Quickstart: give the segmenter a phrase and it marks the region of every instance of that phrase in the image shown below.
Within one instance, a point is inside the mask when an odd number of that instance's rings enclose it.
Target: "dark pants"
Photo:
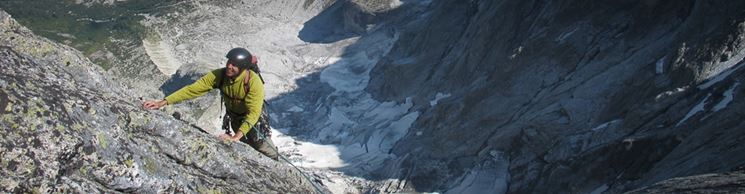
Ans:
[[[247,134],[240,139],[240,141],[247,144],[259,152],[270,158],[274,160],[278,160],[278,156],[277,148],[272,141],[271,137],[267,136],[264,138],[260,138],[256,128],[252,128]],[[241,133],[238,130],[240,126],[243,122],[244,118],[233,114],[227,113],[223,119],[223,129],[225,129],[227,134],[229,130],[228,125],[232,128],[234,133]]]

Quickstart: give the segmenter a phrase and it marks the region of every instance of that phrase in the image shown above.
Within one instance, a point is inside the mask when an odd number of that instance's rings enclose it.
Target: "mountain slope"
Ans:
[[[517,193],[554,193],[624,192],[650,185],[669,178],[699,174],[727,172],[743,165],[739,136],[743,123],[738,119],[744,102],[738,96],[742,93],[743,25],[743,2],[671,1],[468,1],[444,0],[440,1],[376,1],[377,5],[398,5],[382,9],[367,7],[353,1],[336,1],[318,13],[306,10],[291,18],[293,11],[262,15],[282,8],[284,2],[275,2],[263,10],[251,3],[246,6],[202,4],[192,13],[175,18],[155,18],[166,41],[173,42],[181,59],[190,56],[221,58],[224,51],[233,46],[245,46],[258,53],[268,75],[268,96],[276,121],[273,126],[292,138],[279,147],[306,167],[333,170],[348,177],[363,178],[368,184],[361,191],[388,192]],[[293,147],[299,144],[319,146],[310,151]],[[330,153],[334,160],[315,156],[314,152]],[[227,26],[243,26],[228,33]]]
[[[745,127],[741,119],[743,102],[741,98],[745,47],[744,2],[672,1],[634,1],[612,2],[583,1],[460,1],[433,1],[429,18],[403,26],[404,32],[390,53],[373,69],[368,91],[381,101],[414,101],[413,109],[422,113],[409,131],[420,131],[427,136],[409,133],[390,151],[407,158],[390,164],[404,163],[400,177],[418,191],[478,191],[488,185],[502,185],[503,192],[536,193],[557,192],[582,193],[596,191],[620,192],[651,184],[668,178],[706,173],[726,172],[743,165],[742,150],[741,129]],[[439,96],[449,96],[431,104]],[[495,174],[499,176],[485,176],[479,174]]]
[[[160,89],[165,93],[193,80],[202,73],[222,65],[225,50],[242,45],[258,55],[267,84],[267,94],[280,151],[327,183],[336,185],[335,192],[551,193],[599,193],[689,191],[742,191],[743,141],[743,91],[745,44],[745,1],[590,1],[499,1],[489,0],[393,1],[206,1],[197,0],[180,3],[190,9],[146,18],[143,24],[150,28],[156,57],[184,63]],[[228,171],[205,159],[174,156],[174,152],[205,154],[201,150],[222,150],[223,145],[164,115],[138,112],[135,99],[123,100],[118,111],[95,106],[76,105],[105,101],[111,93],[82,88],[84,97],[69,96],[74,102],[55,106],[68,107],[77,115],[101,114],[127,121],[117,125],[129,133],[115,131],[75,134],[90,141],[78,141],[84,151],[129,146],[128,139],[159,145],[157,149],[121,157],[99,157],[135,169],[150,166],[146,156],[164,153],[169,159],[200,169],[218,173],[205,175],[173,165],[155,176],[175,172],[188,178],[198,176],[210,184],[174,181],[178,186],[202,184],[202,190],[228,185],[224,178]],[[213,97],[177,106],[201,122],[215,122],[218,115]],[[183,139],[147,139],[139,136],[167,136],[180,131],[156,127],[166,125],[186,129],[181,135],[197,141],[176,151],[167,149]],[[105,179],[84,169],[72,177],[103,185],[134,185],[124,179]],[[81,82],[108,85],[104,74],[92,73]],[[5,72],[3,80],[34,80],[19,76],[26,68]],[[8,97],[30,96],[11,84],[7,84]],[[9,60],[23,61],[23,56],[7,50]],[[6,123],[8,129],[22,125],[15,121]],[[17,171],[20,161],[5,164]],[[101,119],[90,125],[112,125]],[[16,100],[5,100],[0,105],[17,104]],[[280,188],[276,192],[296,192],[289,188]],[[250,191],[270,188],[259,184]],[[127,190],[126,186],[101,187]],[[135,137],[121,139],[121,134],[131,134]],[[193,109],[212,105],[212,110]],[[210,151],[207,157],[222,157]],[[31,49],[33,57],[42,51]],[[20,116],[6,116],[20,122]],[[226,191],[239,191],[228,186]],[[119,87],[103,87],[115,91]]]
[[[0,11],[0,96],[2,136],[0,140],[0,151],[3,168],[0,183],[4,192],[71,192],[80,193],[125,192],[150,193],[168,192],[289,193],[313,193],[313,188],[297,171],[288,166],[268,159],[244,144],[226,144],[188,124],[174,119],[157,111],[142,111],[139,106],[140,101],[121,88],[121,84],[73,49],[57,44],[36,36],[13,20],[8,14]]]

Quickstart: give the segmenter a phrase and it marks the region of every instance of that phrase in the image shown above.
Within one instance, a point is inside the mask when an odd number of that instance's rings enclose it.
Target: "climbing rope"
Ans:
[[[260,139],[270,145],[268,146],[275,151],[279,157],[289,164],[301,173],[306,180],[313,185],[317,192],[323,194],[327,194],[323,190],[319,188],[319,187],[315,182],[311,180],[309,176],[298,167],[293,164],[285,157],[279,152],[278,148],[268,141],[265,141],[266,137],[261,130],[257,129],[255,125],[252,128],[252,130],[256,130],[257,134],[258,136],[259,134]]]
[[[328,194],[322,190],[315,182],[311,180],[310,176],[309,176],[298,167],[296,166],[288,159],[281,154],[280,153],[277,147],[271,143],[270,142],[272,141],[266,141],[267,138],[263,131],[257,128],[256,125],[252,125],[252,130],[255,130],[261,141],[263,141],[267,143],[271,149],[275,151],[280,158],[289,164],[302,174],[303,177],[311,184],[312,184],[316,191],[321,194]],[[271,104],[270,104],[265,101],[264,102],[265,108],[272,110],[271,109]],[[268,123],[270,119],[267,118]],[[259,73],[259,77],[261,78],[261,76]],[[263,82],[263,77],[262,79],[262,84]]]
[[[262,130],[257,129],[255,125],[254,127],[253,125],[252,130],[256,130],[261,140],[269,144],[269,147],[275,151],[280,158],[289,164],[302,174],[305,179],[311,184],[312,184],[316,191],[321,194],[328,194],[322,190],[314,181],[312,181],[310,177],[298,167],[296,166],[280,153],[276,146],[275,146],[271,143],[269,141],[265,141],[266,137],[261,131]],[[206,134],[210,134],[209,132],[198,126],[180,118],[180,116],[176,116],[175,114],[171,115],[176,119],[188,124],[193,127],[198,129],[202,132]]]

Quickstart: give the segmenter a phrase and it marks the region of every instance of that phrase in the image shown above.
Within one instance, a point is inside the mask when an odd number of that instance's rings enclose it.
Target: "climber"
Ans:
[[[149,100],[144,102],[142,106],[146,109],[158,109],[167,105],[177,103],[204,95],[213,89],[218,88],[221,92],[221,97],[227,110],[223,120],[223,128],[227,132],[219,136],[221,139],[232,142],[239,141],[246,143],[258,151],[270,158],[278,161],[278,155],[277,150],[270,138],[266,133],[262,133],[263,130],[250,130],[259,128],[253,127],[260,119],[261,114],[264,101],[264,93],[263,80],[260,76],[256,58],[250,52],[243,48],[233,48],[226,54],[227,60],[224,68],[216,69],[208,73],[190,85],[182,88],[162,100]]]

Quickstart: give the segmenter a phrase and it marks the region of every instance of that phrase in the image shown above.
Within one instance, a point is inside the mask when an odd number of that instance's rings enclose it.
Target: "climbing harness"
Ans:
[[[297,170],[315,189],[318,193],[323,194],[327,194],[304,172],[300,168],[296,166],[288,159],[280,153],[277,147],[270,141],[266,141],[268,134],[269,138],[271,135],[271,131],[269,130],[268,123],[269,119],[263,110],[258,121],[265,120],[261,125],[267,125],[259,129],[255,123],[252,127],[252,130],[255,130],[260,141],[269,144],[269,146],[278,156],[280,158],[289,164]],[[251,66],[255,68],[253,69],[249,68],[245,70],[247,75],[244,79],[244,90],[245,94],[242,100],[244,100],[248,95],[250,87],[250,83],[251,75],[249,71],[251,70],[255,72],[261,80],[262,84],[265,83],[263,78],[260,73],[258,66]],[[220,82],[216,88],[220,89],[222,94],[220,98],[221,102],[221,112],[224,105],[224,98],[227,97],[236,100],[225,93],[222,89],[223,83],[226,79],[224,77]],[[251,64],[258,64],[257,60],[255,56],[251,55]],[[269,104],[264,100],[264,110],[268,108]],[[220,118],[224,119],[227,115],[227,109],[226,114]],[[226,57],[230,58],[230,53]]]

